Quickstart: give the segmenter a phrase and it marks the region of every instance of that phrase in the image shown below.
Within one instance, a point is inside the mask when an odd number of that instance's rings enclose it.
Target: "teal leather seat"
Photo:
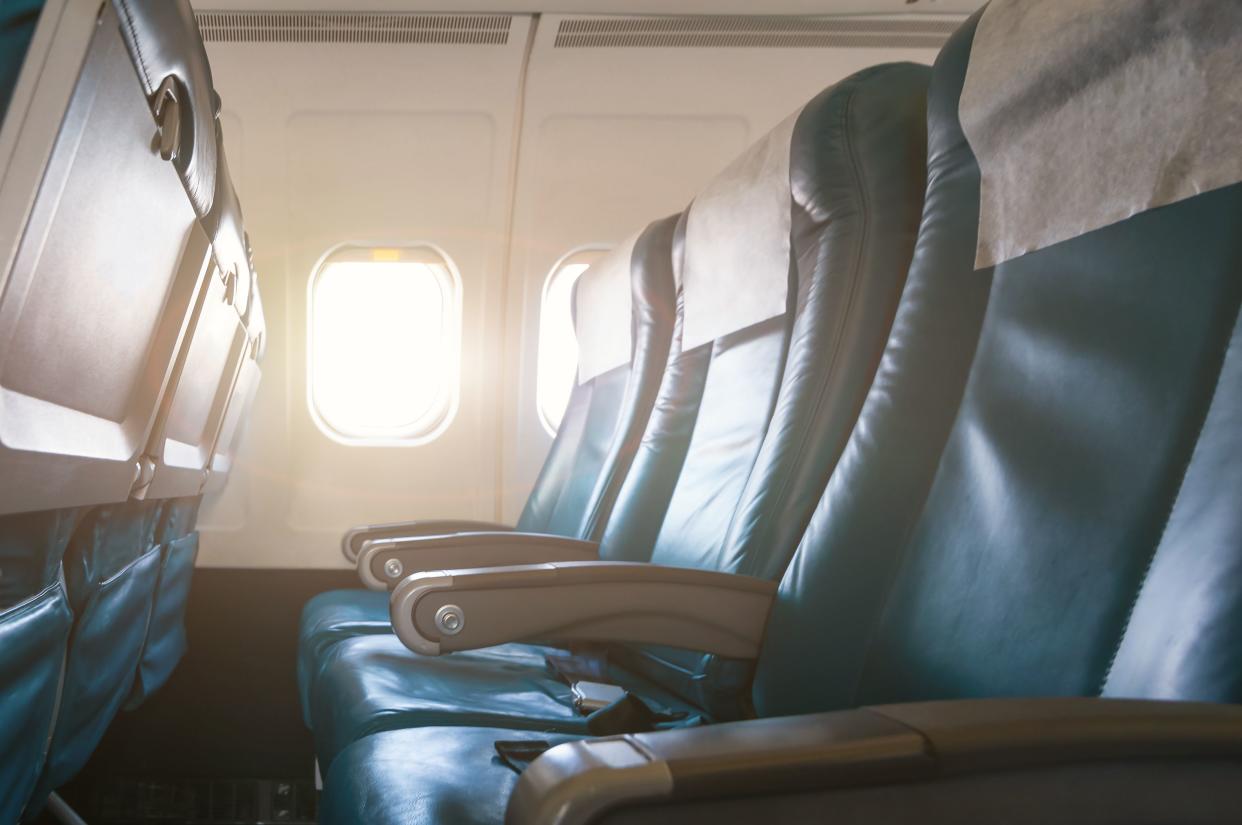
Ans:
[[[187,650],[184,618],[198,549],[199,535],[194,528],[201,500],[198,496],[167,501],[162,504],[155,535],[160,555],[159,570],[146,637],[144,642],[132,691],[126,702],[126,709],[134,709],[165,683]]]
[[[43,767],[44,750],[57,708],[57,687],[62,675],[72,616],[60,573],[61,560],[78,516],[75,510],[56,510],[0,517],[0,822],[17,822],[31,797]]]
[[[756,673],[752,698],[758,716],[783,716],[881,703],[983,697],[1080,696],[1242,703],[1242,346],[1242,185],[1233,185],[1148,211],[988,268],[974,269],[980,202],[980,170],[957,115],[977,17],[950,39],[936,65],[929,100],[928,184],[918,246],[886,350],[859,421],[779,588]],[[500,822],[517,776],[493,757],[495,740],[551,738],[540,733],[455,727],[389,731],[361,739],[339,753],[327,775],[320,822],[416,825]],[[690,821],[693,807],[624,810],[645,821]],[[745,821],[757,806],[740,807],[730,816],[724,799],[713,821]],[[956,821],[921,816],[910,809],[911,821]]]
[[[75,531],[64,556],[64,573],[69,602],[74,617],[63,674],[59,708],[36,798],[40,800],[73,777],[82,768],[132,691],[145,640],[160,569],[161,553],[154,536],[159,515],[159,504],[137,502],[95,507],[85,515]]]
[[[659,389],[673,334],[675,305],[671,247],[678,216],[671,216],[651,223],[637,238],[630,253],[632,354],[628,361],[575,384],[550,451],[515,528],[517,532],[555,535],[597,541],[606,525],[620,487],[630,467]],[[353,589],[323,592],[312,598],[304,607],[299,624],[298,685],[304,720],[311,727],[310,689],[330,649],[342,639],[371,634],[391,635],[387,592]]]
[[[899,64],[862,72],[817,96],[769,140],[788,140],[789,163],[771,173],[787,179],[790,253],[779,265],[780,288],[788,294],[785,312],[688,348],[683,346],[695,296],[687,293],[685,273],[696,254],[709,259],[722,238],[691,234],[695,204],[679,226],[675,260],[682,273],[673,351],[647,430],[602,538],[599,558],[733,572],[776,580],[781,575],[853,425],[880,353],[911,255],[923,190],[927,67]],[[435,724],[481,725],[585,733],[588,721],[572,708],[569,686],[547,673],[541,655],[513,661],[510,646],[431,659],[412,653],[392,634],[343,640],[328,650],[310,696],[320,768],[327,768],[340,748],[375,731]],[[661,710],[713,719],[743,716],[751,663],[677,651],[617,647],[604,651],[610,680],[637,693]],[[725,292],[754,275],[739,262],[711,272],[715,289]],[[745,224],[727,228],[740,245],[756,241]],[[756,201],[770,180],[762,176],[748,193]]]

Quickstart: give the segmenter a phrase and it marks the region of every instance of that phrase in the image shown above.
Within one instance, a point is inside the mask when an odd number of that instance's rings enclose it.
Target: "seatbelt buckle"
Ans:
[[[587,681],[576,681],[571,686],[574,707],[580,714],[587,715],[615,703],[626,695],[626,691],[620,687],[599,682]]]

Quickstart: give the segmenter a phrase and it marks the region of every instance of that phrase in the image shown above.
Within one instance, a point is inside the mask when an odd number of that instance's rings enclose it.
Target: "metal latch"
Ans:
[[[155,469],[155,463],[152,457],[148,455],[143,455],[138,460],[135,467],[134,480],[131,487],[131,497],[137,499],[144,499],[148,488],[153,478]]]
[[[174,76],[168,75],[155,93],[152,108],[158,128],[158,148],[161,158],[170,162],[177,156],[181,138],[180,134],[181,126],[180,105],[177,92],[177,82]]]

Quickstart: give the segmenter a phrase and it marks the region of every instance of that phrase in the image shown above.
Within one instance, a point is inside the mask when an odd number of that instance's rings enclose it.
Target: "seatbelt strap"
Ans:
[[[551,675],[569,685],[579,681],[607,683],[611,683],[608,673],[607,651],[603,648],[595,647],[572,648],[567,653],[550,653],[545,656],[545,665]]]
[[[685,712],[665,713],[653,710],[647,703],[637,696],[627,691],[623,697],[587,716],[586,721],[587,731],[594,736],[607,736],[631,733],[651,732],[656,730],[677,727],[688,727],[702,724],[702,718]]]
[[[705,723],[701,716],[684,713],[663,713],[652,710],[642,699],[628,692],[622,698],[586,717],[587,732],[593,736],[608,736],[701,725]],[[494,746],[498,760],[519,775],[536,759],[553,746],[545,740],[496,740]]]

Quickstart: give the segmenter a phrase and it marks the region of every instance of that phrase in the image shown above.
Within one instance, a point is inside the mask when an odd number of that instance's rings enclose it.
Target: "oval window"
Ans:
[[[401,247],[342,246],[322,258],[310,279],[308,303],[308,401],[314,421],[328,437],[347,444],[400,446],[427,443],[445,430],[457,408],[461,335],[460,280],[454,266],[441,251],[428,245]]]
[[[540,421],[551,436],[555,435],[562,419],[577,376],[578,348],[574,327],[572,301],[573,287],[577,280],[607,250],[597,249],[586,249],[573,252],[561,258],[553,268],[545,281],[540,310],[536,400]]]

